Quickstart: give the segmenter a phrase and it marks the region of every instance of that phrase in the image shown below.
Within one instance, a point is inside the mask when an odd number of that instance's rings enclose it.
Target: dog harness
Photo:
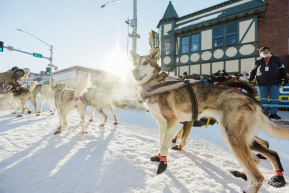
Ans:
[[[142,90],[140,92],[140,97],[143,101],[144,100],[151,97],[152,96],[166,92],[177,89],[182,87],[186,87],[190,97],[192,105],[192,119],[193,121],[197,121],[198,115],[198,104],[196,96],[194,91],[191,85],[197,83],[197,81],[195,80],[182,80],[178,77],[174,77],[170,76],[163,72],[161,72],[158,77],[162,78],[155,84],[148,86],[150,85],[141,85]]]

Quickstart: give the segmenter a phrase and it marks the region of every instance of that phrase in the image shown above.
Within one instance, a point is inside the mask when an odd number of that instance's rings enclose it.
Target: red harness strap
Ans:
[[[279,172],[275,171],[275,175],[280,176],[284,177],[282,176],[284,176],[282,172]]]

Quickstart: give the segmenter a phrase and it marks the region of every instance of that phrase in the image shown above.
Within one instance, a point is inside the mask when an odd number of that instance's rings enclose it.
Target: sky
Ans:
[[[50,57],[50,47],[26,33],[18,31],[18,29],[28,32],[39,38],[48,44],[53,46],[53,64],[58,66],[59,70],[73,66],[82,66],[111,72],[117,75],[122,74],[131,67],[131,63],[127,57],[127,41],[128,27],[125,22],[128,18],[132,19],[133,15],[133,0],[117,3],[111,3],[102,8],[100,6],[110,1],[108,0],[34,0],[15,0],[11,1],[5,0],[0,0],[0,41],[4,41],[4,46],[13,46],[13,48],[32,53],[39,53],[46,57]],[[137,53],[141,55],[147,54],[150,49],[148,38],[151,30],[159,31],[156,27],[159,21],[163,16],[170,0],[138,0],[137,5],[137,14],[138,26],[137,31],[141,38],[137,40]],[[15,66],[22,68],[28,68],[33,72],[38,73],[45,70],[50,60],[38,58],[18,52],[4,49],[4,53],[0,52],[0,72],[4,72]],[[225,0],[208,0],[204,1],[194,0],[171,0],[179,17],[222,2]],[[132,50],[132,39],[129,37],[129,50]],[[129,27],[130,34],[133,28]]]

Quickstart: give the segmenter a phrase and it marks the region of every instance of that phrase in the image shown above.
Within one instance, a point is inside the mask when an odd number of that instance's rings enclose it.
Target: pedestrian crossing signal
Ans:
[[[3,52],[4,50],[4,42],[1,42],[0,40],[0,52]]]
[[[50,75],[50,67],[46,67],[46,75]]]

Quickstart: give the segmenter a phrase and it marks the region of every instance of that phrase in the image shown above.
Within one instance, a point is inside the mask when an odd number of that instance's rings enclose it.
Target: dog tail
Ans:
[[[289,127],[283,126],[276,123],[271,120],[270,119],[263,108],[262,107],[258,107],[258,110],[257,110],[260,115],[259,123],[260,123],[262,128],[264,129],[266,133],[276,138],[277,139],[289,139]]]
[[[230,81],[225,82],[224,86],[234,87],[241,88],[247,91],[250,96],[252,97],[256,97],[258,94],[258,92],[256,88],[249,83],[249,81],[243,81],[232,79],[233,80],[228,80]]]
[[[31,94],[36,87],[36,85],[39,83],[37,81],[33,81],[30,86],[29,89],[29,91]]]
[[[78,98],[85,93],[90,86],[91,86],[90,74],[89,72],[86,76],[82,77],[79,83],[76,88],[74,95],[75,98]]]
[[[121,103],[117,101],[113,101],[113,104],[115,108],[124,108],[128,106],[127,104]]]

